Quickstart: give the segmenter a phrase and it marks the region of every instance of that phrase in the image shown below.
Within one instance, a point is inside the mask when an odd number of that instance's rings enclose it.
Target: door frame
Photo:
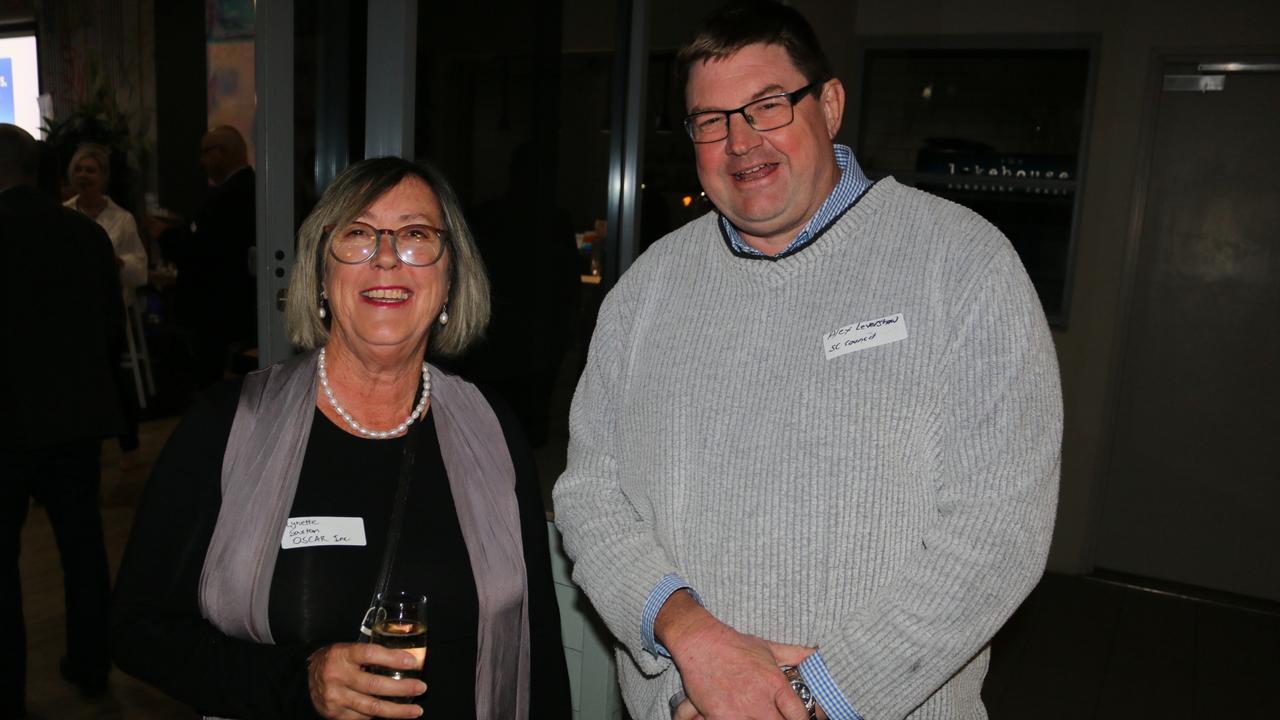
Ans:
[[[1257,62],[1275,62],[1280,59],[1280,46],[1190,46],[1186,47],[1156,47],[1151,52],[1145,81],[1129,217],[1125,234],[1120,289],[1117,304],[1117,321],[1106,376],[1103,405],[1102,437],[1097,462],[1090,484],[1088,529],[1082,554],[1084,574],[1096,571],[1097,539],[1101,526],[1109,488],[1108,483],[1115,469],[1118,447],[1116,440],[1123,391],[1122,382],[1131,354],[1128,330],[1134,322],[1136,281],[1154,158],[1156,132],[1163,94],[1163,77],[1167,65],[1242,61]]]
[[[254,49],[256,100],[255,127],[255,203],[256,251],[254,261],[256,275],[255,300],[258,331],[258,361],[261,368],[290,357],[293,351],[284,322],[284,299],[295,254],[294,231],[294,20],[295,0],[275,0],[255,4]]]

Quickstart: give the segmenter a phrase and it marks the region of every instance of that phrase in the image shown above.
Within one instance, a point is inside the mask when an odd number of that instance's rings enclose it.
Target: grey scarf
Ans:
[[[317,397],[317,352],[312,351],[246,376],[222,464],[222,504],[201,575],[199,594],[203,616],[228,635],[267,644],[273,643],[268,621],[269,593],[280,542],[298,483]],[[514,491],[514,469],[500,424],[482,394],[468,382],[432,367],[432,405],[442,454],[479,597],[479,625],[477,633],[476,708],[478,720],[526,720],[528,715],[530,659],[527,580],[518,508]]]

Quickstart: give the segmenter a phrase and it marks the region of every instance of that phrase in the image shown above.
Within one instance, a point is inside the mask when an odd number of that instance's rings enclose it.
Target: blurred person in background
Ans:
[[[0,238],[12,254],[26,247],[54,261],[46,267],[10,272],[4,286],[9,346],[0,383],[0,392],[19,414],[0,442],[4,481],[0,483],[0,557],[5,565],[0,593],[1,652],[14,665],[0,676],[0,717],[25,717],[26,639],[19,569],[21,531],[32,497],[45,507],[54,533],[63,570],[67,653],[60,663],[61,675],[90,696],[105,693],[110,663],[108,641],[109,572],[98,503],[101,438],[119,434],[122,427],[115,377],[123,333],[124,315],[118,265],[109,237],[98,225],[33,188],[38,153],[32,136],[12,125],[0,124]]]
[[[136,300],[136,289],[147,283],[147,254],[138,232],[137,224],[132,214],[119,206],[106,194],[111,175],[110,150],[102,145],[86,142],[76,150],[69,165],[67,174],[70,185],[76,194],[63,204],[93,219],[106,231],[114,249],[126,312]],[[126,470],[136,465],[139,442],[137,432],[138,410],[136,397],[131,387],[132,379],[122,366],[117,365],[117,385],[126,428],[118,438],[122,453],[121,466]]]
[[[255,172],[248,162],[247,146],[241,132],[227,125],[212,129],[201,138],[200,161],[209,185],[206,197],[189,223],[177,217],[153,218],[152,232],[157,235],[165,257],[177,267],[176,314],[194,361],[193,380],[198,390],[221,380],[231,367],[231,351],[256,346],[256,289],[252,266],[252,248],[256,247]]]

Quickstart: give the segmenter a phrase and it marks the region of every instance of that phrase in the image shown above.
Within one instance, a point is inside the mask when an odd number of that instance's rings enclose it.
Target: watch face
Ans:
[[[797,696],[800,696],[800,702],[804,703],[805,710],[810,710],[813,706],[813,693],[809,691],[809,685],[797,682],[791,683],[791,687],[795,689]]]
[[[796,693],[807,709],[811,709],[814,703],[814,699],[810,690],[806,684],[798,680],[793,680],[791,684]]]

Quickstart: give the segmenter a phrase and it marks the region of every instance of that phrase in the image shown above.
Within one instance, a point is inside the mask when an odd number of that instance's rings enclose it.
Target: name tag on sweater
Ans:
[[[907,339],[907,331],[904,317],[902,312],[894,315],[877,319],[857,322],[821,336],[826,359],[830,360],[848,353],[864,350]]]
[[[321,546],[366,546],[366,540],[363,519],[359,517],[305,516],[288,519],[281,543],[282,550]]]

